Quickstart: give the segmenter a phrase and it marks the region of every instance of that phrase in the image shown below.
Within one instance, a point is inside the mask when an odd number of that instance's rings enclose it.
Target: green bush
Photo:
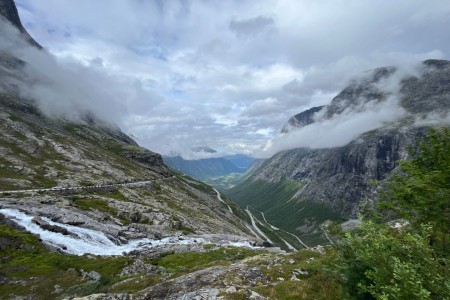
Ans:
[[[381,207],[395,213],[396,216],[407,219],[414,227],[419,228],[423,224],[428,224],[432,226],[432,231],[429,242],[435,249],[439,249],[440,255],[449,255],[446,245],[450,229],[450,128],[443,128],[438,130],[434,129],[429,131],[426,139],[420,143],[417,155],[411,152],[409,153],[415,156],[412,160],[400,162],[401,172],[392,176],[387,185],[388,189],[383,194],[384,201],[381,203]]]
[[[448,262],[443,258],[437,258],[433,250],[428,243],[428,239],[431,230],[430,226],[425,226],[418,232],[414,232],[407,228],[396,229],[384,224],[376,224],[372,222],[365,222],[358,230],[347,234],[337,245],[338,259],[338,271],[342,274],[348,293],[357,299],[450,299],[450,284],[448,270]]]

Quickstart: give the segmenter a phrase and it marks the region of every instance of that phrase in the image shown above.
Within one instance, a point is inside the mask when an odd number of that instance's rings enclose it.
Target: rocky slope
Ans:
[[[267,160],[244,181],[229,191],[228,195],[243,207],[249,207],[264,212],[268,221],[287,230],[301,234],[313,243],[318,243],[325,240],[319,225],[328,219],[339,221],[346,218],[356,218],[361,201],[371,203],[377,199],[377,185],[371,182],[385,180],[388,175],[397,168],[400,160],[408,158],[407,147],[415,147],[428,128],[442,124],[448,127],[448,114],[450,110],[450,62],[441,60],[428,60],[422,63],[420,76],[406,76],[400,80],[397,93],[386,87],[390,79],[398,75],[396,68],[390,67],[377,69],[354,81],[333,99],[328,106],[312,108],[291,118],[283,129],[283,134],[287,135],[310,125],[339,118],[344,120],[376,103],[383,103],[394,97],[404,112],[401,118],[378,128],[362,134],[344,146],[318,149],[304,148],[282,151]]]
[[[18,59],[11,53],[1,53],[0,63],[0,298],[48,299],[90,294],[110,290],[134,293],[190,271],[198,271],[196,264],[186,267],[159,267],[150,260],[172,255],[179,259],[176,253],[186,253],[201,260],[203,253],[214,251],[219,255],[209,262],[242,259],[244,250],[251,256],[258,254],[260,250],[245,250],[238,247],[263,242],[250,231],[247,213],[209,186],[168,168],[160,155],[141,147],[115,125],[104,121],[87,111],[75,120],[43,113],[32,99],[22,97],[17,88],[18,84],[27,84],[25,73],[26,63]],[[0,13],[19,30],[22,39],[39,49],[39,45],[23,29],[13,1],[1,0]],[[137,285],[130,289],[130,280],[139,281]],[[221,247],[231,242],[234,247]]]

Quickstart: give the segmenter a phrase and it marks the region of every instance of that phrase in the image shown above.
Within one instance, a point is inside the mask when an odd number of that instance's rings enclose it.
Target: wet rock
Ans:
[[[271,243],[267,241],[263,241],[265,242],[262,242],[261,246],[264,247],[271,247],[275,246]]]
[[[144,233],[136,231],[122,230],[121,232],[120,230],[118,234],[120,238],[121,237],[122,237],[128,240],[144,238],[148,236]]]
[[[56,225],[52,225],[47,222],[41,218],[39,217],[34,217],[32,220],[32,222],[36,224],[43,229],[46,230],[57,233],[60,233],[64,235],[68,235],[70,234],[67,229],[64,228]]]

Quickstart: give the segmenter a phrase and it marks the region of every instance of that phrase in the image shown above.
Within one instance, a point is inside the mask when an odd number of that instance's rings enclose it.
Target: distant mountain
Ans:
[[[242,155],[235,155],[233,156],[227,156],[223,157],[192,160],[188,160],[184,159],[180,156],[164,156],[163,158],[165,163],[172,168],[180,172],[188,175],[199,180],[206,181],[212,177],[223,176],[233,173],[243,173],[247,170],[253,159],[250,157]]]
[[[248,169],[253,163],[255,159],[252,157],[245,155],[239,154],[235,154],[237,155],[233,155],[225,156],[224,158],[229,161],[233,163],[235,166],[241,170],[241,172],[246,172]]]
[[[294,233],[301,234],[313,243],[326,242],[320,228],[320,224],[329,219],[338,221],[344,218],[355,218],[363,202],[370,204],[378,199],[377,186],[370,183],[374,180],[383,181],[393,171],[397,169],[400,160],[409,158],[407,147],[414,149],[427,130],[433,126],[448,126],[450,109],[450,62],[443,60],[428,60],[422,63],[422,75],[405,77],[399,84],[399,104],[405,112],[404,117],[394,123],[388,123],[380,128],[366,132],[344,146],[315,149],[303,148],[281,151],[265,161],[258,167],[242,182],[228,191],[228,195],[244,208],[249,207],[264,213],[267,220],[279,227]],[[353,117],[349,110],[357,111],[376,103],[383,103],[393,95],[383,89],[384,80],[397,76],[397,68],[387,67],[375,70],[353,82],[341,92],[326,106],[309,109],[291,118],[282,130],[285,135],[324,120],[331,120],[337,117],[343,122]]]

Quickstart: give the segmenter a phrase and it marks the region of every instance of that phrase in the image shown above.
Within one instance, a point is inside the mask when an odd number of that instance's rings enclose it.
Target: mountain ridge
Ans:
[[[398,169],[399,162],[410,157],[409,148],[416,149],[418,144],[428,129],[438,125],[448,126],[448,115],[450,111],[450,62],[442,60],[426,60],[421,66],[422,76],[409,76],[399,79],[398,94],[391,90],[385,91],[381,88],[394,77],[399,70],[393,67],[379,68],[352,82],[335,97],[328,106],[307,110],[294,116],[287,122],[281,135],[286,137],[310,126],[320,126],[321,122],[327,122],[337,117],[341,120],[351,119],[352,115],[360,112],[374,103],[384,103],[399,95],[398,102],[405,112],[399,119],[363,133],[342,146],[302,148],[281,151],[267,160],[241,183],[226,192],[229,196],[244,208],[249,205],[263,211],[268,221],[284,229],[301,234],[320,234],[320,224],[328,220],[322,217],[330,213],[337,214],[334,221],[344,218],[356,218],[361,205],[372,205],[377,200],[379,186],[371,183],[375,181],[383,182],[390,173]],[[264,203],[270,199],[266,199],[264,194],[248,194],[255,189],[255,184],[261,187],[267,185],[280,190],[279,194],[283,199],[271,199],[285,213],[282,217],[274,208],[268,208]],[[303,214],[301,219],[294,219],[298,211],[305,212],[305,208],[317,204],[324,205],[321,213],[312,208],[310,214]],[[292,184],[299,184],[295,192],[284,192],[283,186]],[[286,219],[292,219],[291,223],[280,226]]]

